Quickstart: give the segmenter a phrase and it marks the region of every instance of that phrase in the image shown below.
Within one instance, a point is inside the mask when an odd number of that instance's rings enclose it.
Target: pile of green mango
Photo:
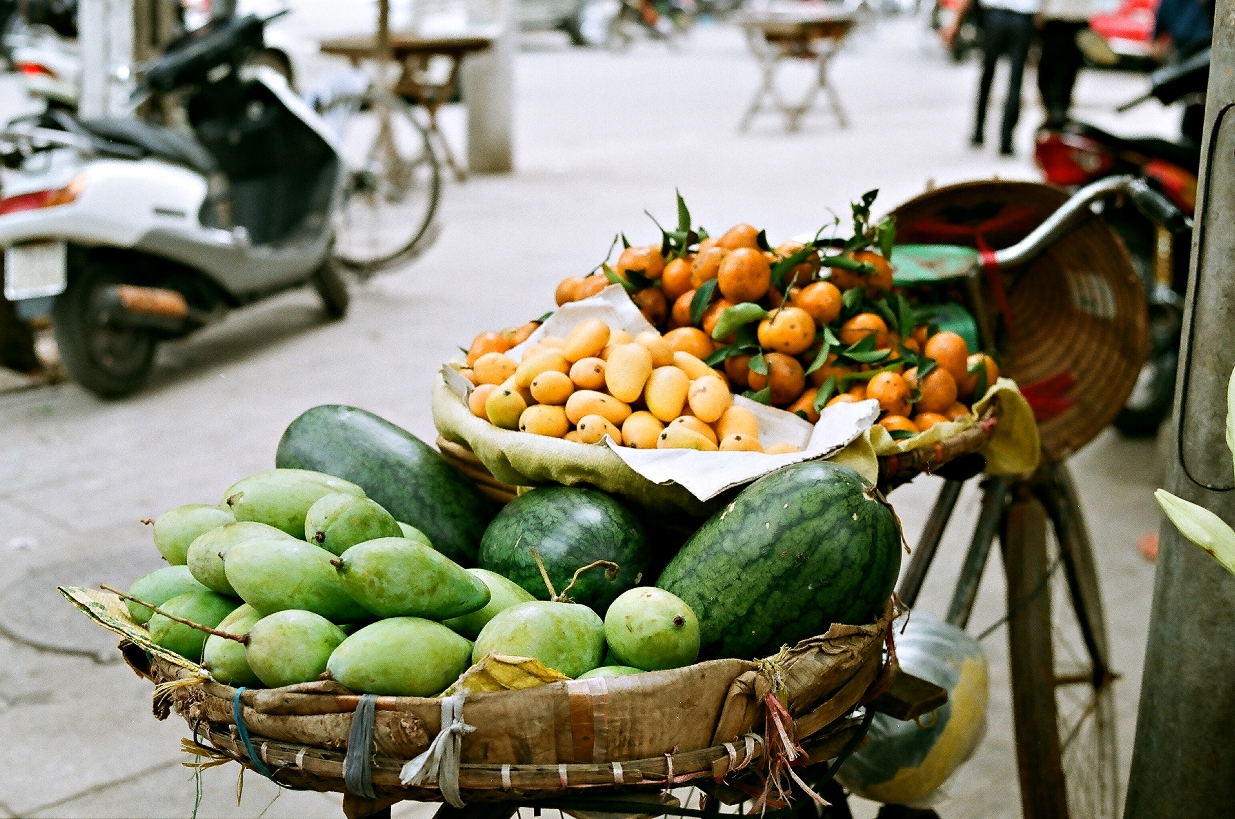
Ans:
[[[690,665],[700,649],[699,621],[689,606],[671,593],[652,587],[632,587],[618,596],[601,615],[584,604],[539,600],[513,580],[482,568],[465,568],[438,551],[422,532],[396,519],[355,484],[319,472],[277,468],[248,477],[227,488],[219,505],[186,505],[167,512],[154,521],[154,544],[170,565],[134,581],[128,595],[158,608],[160,614],[134,600],[126,601],[134,621],[147,627],[153,642],[204,666],[219,683],[251,687],[278,687],[329,678],[359,693],[406,696],[436,696],[489,653],[536,659],[571,678],[623,675]],[[212,633],[181,623],[165,614],[211,629]]]

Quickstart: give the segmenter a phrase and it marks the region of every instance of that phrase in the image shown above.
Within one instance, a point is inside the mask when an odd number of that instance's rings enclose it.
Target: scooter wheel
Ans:
[[[104,286],[125,283],[120,271],[102,259],[89,259],[83,266],[71,271],[68,286],[57,298],[52,310],[53,330],[61,359],[70,378],[101,397],[110,398],[128,395],[145,385],[153,365],[156,342],[149,329],[114,326],[102,318],[104,312],[100,308],[100,292]]]
[[[312,285],[322,300],[325,311],[330,318],[335,319],[342,318],[346,313],[350,303],[350,296],[346,281],[332,263],[326,262],[312,276]]]

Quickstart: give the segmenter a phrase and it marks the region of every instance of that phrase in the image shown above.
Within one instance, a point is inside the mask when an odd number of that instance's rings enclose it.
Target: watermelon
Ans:
[[[652,560],[652,550],[641,522],[619,502],[598,490],[561,486],[539,487],[516,498],[498,513],[485,532],[479,551],[479,566],[514,581],[538,599],[547,601],[550,596],[531,550],[536,549],[558,594],[568,586],[575,571],[597,560],[613,561],[620,569],[615,573],[601,566],[584,572],[568,596],[602,614],[618,595],[642,582]]]
[[[342,405],[321,405],[305,411],[287,427],[277,447],[276,462],[277,467],[308,469],[345,479],[362,487],[366,495],[399,520],[427,535],[433,548],[463,566],[475,566],[477,551],[485,526],[493,516],[492,506],[467,477],[432,448],[408,432],[370,412]]]
[[[771,655],[784,646],[826,632],[832,623],[867,624],[883,612],[899,571],[901,538],[897,517],[869,483],[849,467],[814,460],[785,467],[755,481],[697,531],[663,570],[656,585],[684,600],[698,616],[701,632],[701,659],[732,657],[747,659]]]

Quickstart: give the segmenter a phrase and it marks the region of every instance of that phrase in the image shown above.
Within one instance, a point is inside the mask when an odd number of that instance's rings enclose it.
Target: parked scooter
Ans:
[[[120,396],[141,388],[150,374],[157,341],[184,336],[220,318],[227,310],[309,283],[319,292],[329,316],[342,316],[348,305],[347,286],[331,263],[332,213],[339,203],[343,169],[339,146],[329,128],[273,71],[240,72],[247,57],[262,47],[266,19],[250,16],[214,22],[179,39],[145,71],[135,95],[181,93],[193,135],[129,118],[83,120],[64,110],[50,110],[0,131],[0,157],[10,169],[0,204],[0,243],[5,249],[5,294],[24,318],[50,314],[63,363],[72,378],[101,396]]]
[[[1183,296],[1187,282],[1191,241],[1190,224],[1175,233],[1149,220],[1127,201],[1108,204],[1102,216],[1123,239],[1135,267],[1145,283],[1150,318],[1151,350],[1131,397],[1113,425],[1129,436],[1153,436],[1172,408],[1183,317]],[[1156,137],[1121,137],[1080,121],[1069,121],[1057,126],[1045,126],[1037,133],[1035,159],[1047,182],[1074,189],[1103,177],[1134,174],[1144,177],[1189,218],[1194,214],[1200,150],[1198,142],[1184,136],[1172,141]],[[1156,70],[1150,77],[1150,90],[1143,96],[1119,108],[1124,110],[1153,98],[1167,105],[1204,94],[1209,72],[1208,49],[1183,62]]]

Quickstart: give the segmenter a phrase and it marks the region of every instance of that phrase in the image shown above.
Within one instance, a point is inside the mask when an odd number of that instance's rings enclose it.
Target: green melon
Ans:
[[[508,578],[542,601],[550,596],[531,550],[536,549],[558,594],[568,586],[576,570],[603,558],[619,565],[616,574],[601,566],[583,573],[568,596],[602,614],[617,596],[640,582],[652,561],[652,550],[641,522],[620,503],[604,493],[592,489],[554,486],[533,489],[510,502],[489,525],[480,544],[479,566]]]
[[[698,616],[701,632],[701,659],[724,657],[751,658],[766,656],[808,637],[825,633],[832,623],[867,624],[883,612],[899,572],[901,549],[900,527],[892,510],[857,472],[845,466],[816,461],[792,465],[769,474],[750,485],[695,533],[660,575],[656,585],[682,598]]]

